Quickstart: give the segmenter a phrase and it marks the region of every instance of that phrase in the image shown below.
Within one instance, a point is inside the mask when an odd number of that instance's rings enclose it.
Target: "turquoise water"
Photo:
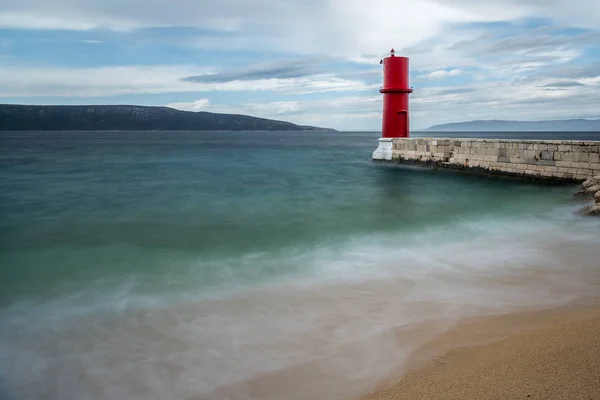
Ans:
[[[369,160],[377,142],[377,133],[284,133],[57,132],[0,134],[0,362],[1,384],[8,398],[88,399],[127,398],[253,398],[238,385],[246,381],[316,362],[331,363],[354,354],[356,366],[366,355],[343,351],[341,343],[353,343],[354,351],[382,342],[380,335],[400,326],[415,326],[426,320],[457,320],[462,316],[527,306],[546,306],[564,302],[597,291],[596,281],[584,279],[600,258],[600,223],[574,215],[573,186],[537,185],[519,181],[378,164]],[[321,391],[299,390],[298,399],[334,395],[325,383]],[[371,369],[372,374],[354,372],[357,388],[382,371]],[[351,387],[344,364],[335,364],[345,377],[327,376]],[[277,391],[266,386],[257,398],[277,397]],[[518,279],[519,284],[497,285],[498,280]],[[84,376],[72,379],[75,370]]]

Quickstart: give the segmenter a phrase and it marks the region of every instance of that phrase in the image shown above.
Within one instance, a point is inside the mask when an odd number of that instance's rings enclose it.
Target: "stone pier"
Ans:
[[[475,139],[421,138],[381,138],[379,142],[379,147],[373,154],[373,159],[397,163],[432,165],[444,168],[475,171],[537,179],[579,182],[600,174],[600,141],[534,140]]]

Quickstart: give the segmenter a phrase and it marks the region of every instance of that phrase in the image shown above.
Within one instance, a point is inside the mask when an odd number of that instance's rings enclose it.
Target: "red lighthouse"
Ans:
[[[409,85],[409,59],[405,57],[399,57],[395,56],[395,51],[392,49],[389,56],[382,60],[383,68],[383,85],[379,92],[383,94],[383,110],[382,133],[382,138],[409,137],[409,94],[413,91]]]

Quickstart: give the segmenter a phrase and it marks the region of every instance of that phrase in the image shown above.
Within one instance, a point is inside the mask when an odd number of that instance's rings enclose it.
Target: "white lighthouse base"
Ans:
[[[373,152],[372,159],[375,160],[388,160],[388,161],[392,160],[392,151],[393,147],[392,138],[379,138],[379,145],[377,149]]]

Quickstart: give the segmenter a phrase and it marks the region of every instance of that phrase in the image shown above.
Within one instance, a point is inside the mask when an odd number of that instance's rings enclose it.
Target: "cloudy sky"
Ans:
[[[0,0],[0,102],[27,104],[122,104],[167,105],[185,110],[241,113],[345,130],[380,130],[381,96],[377,91],[381,81],[380,58],[392,48],[411,59],[411,85],[416,89],[411,98],[411,123],[416,130],[436,124],[476,119],[511,119],[528,120],[574,118],[600,118],[600,0],[117,0]]]

